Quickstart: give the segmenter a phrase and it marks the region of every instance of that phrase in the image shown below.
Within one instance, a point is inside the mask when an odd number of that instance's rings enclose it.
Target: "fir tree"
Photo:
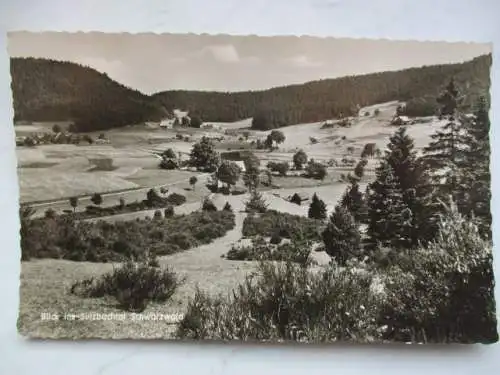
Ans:
[[[401,186],[399,179],[395,176],[394,171],[388,163],[384,163],[377,169],[377,179],[370,185],[368,203],[369,211],[368,234],[370,238],[372,246],[380,245],[384,246],[403,247],[410,247],[411,243],[411,220],[413,216],[411,211],[404,201]]]
[[[391,138],[384,157],[376,171],[376,181],[369,185],[369,196],[367,200],[369,213],[369,227],[368,231],[373,245],[379,242],[385,245],[390,245],[407,248],[416,246],[421,241],[426,242],[434,237],[437,218],[436,208],[430,189],[430,185],[424,168],[424,164],[417,158],[412,138],[406,134],[405,128],[399,128]]]
[[[344,265],[347,260],[353,257],[358,257],[361,252],[361,236],[357,225],[352,215],[342,206],[336,206],[334,211],[331,216],[328,224],[322,234],[323,241],[325,245],[325,251],[341,265]]]
[[[444,92],[438,97],[437,102],[441,105],[440,114],[442,118],[446,119],[445,125],[430,137],[434,140],[424,149],[425,155],[425,159],[429,167],[433,169],[431,176],[433,182],[438,188],[440,195],[444,198],[451,195],[458,204],[463,201],[463,190],[460,186],[458,177],[460,168],[463,164],[464,160],[464,147],[465,140],[463,132],[463,121],[457,109],[460,102],[459,93],[452,78]]]
[[[359,184],[355,181],[351,181],[351,185],[347,188],[342,197],[340,204],[348,210],[353,216],[357,222],[363,222],[366,220],[367,210],[366,204],[364,199],[363,194],[360,190]]]
[[[321,220],[325,219],[327,216],[326,205],[323,200],[319,199],[316,193],[312,196],[312,201],[309,208],[308,215],[309,218]]]
[[[479,219],[479,227],[489,238],[491,227],[491,213],[490,209],[491,191],[490,158],[489,129],[490,131],[489,109],[489,105],[485,98],[480,98],[476,106],[473,118],[465,122],[465,128],[467,144],[464,166],[460,173],[461,185],[465,187],[464,201],[460,206],[462,213],[466,215],[472,214]]]

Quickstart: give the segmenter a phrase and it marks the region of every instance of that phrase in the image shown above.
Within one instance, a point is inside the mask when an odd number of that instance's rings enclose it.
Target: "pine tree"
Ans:
[[[404,201],[401,186],[399,179],[395,176],[394,171],[388,163],[384,163],[377,169],[377,179],[370,185],[368,203],[369,210],[368,233],[372,246],[380,245],[384,246],[403,247],[410,247],[411,243],[411,219],[414,217],[411,211]]]
[[[310,205],[308,213],[308,217],[313,219],[324,220],[327,216],[326,205],[323,200],[319,199],[316,193],[312,196],[312,201]]]
[[[341,265],[344,265],[347,260],[353,257],[358,257],[361,253],[361,236],[357,225],[352,215],[342,206],[336,206],[334,211],[331,216],[328,224],[322,234],[323,241],[325,245],[325,251]]]
[[[343,195],[341,199],[340,204],[348,210],[353,216],[357,222],[363,222],[366,220],[367,210],[366,203],[357,181],[351,181],[351,185],[347,188]]]
[[[418,245],[419,241],[426,242],[434,237],[437,214],[433,196],[431,195],[430,186],[423,164],[417,157],[412,139],[406,132],[405,128],[400,128],[391,136],[387,151],[376,172],[376,181],[369,185],[369,194],[367,201],[369,213],[369,227],[368,232],[374,245],[379,242],[386,245],[409,248]]]
[[[444,92],[438,97],[437,101],[441,106],[440,113],[441,117],[446,119],[445,125],[430,137],[434,140],[424,149],[425,155],[425,159],[429,167],[433,169],[431,176],[434,184],[439,188],[439,192],[442,198],[447,198],[450,194],[460,206],[463,201],[462,190],[460,186],[458,177],[460,167],[463,166],[464,158],[464,147],[465,140],[463,132],[463,121],[458,111],[459,100],[459,93],[452,78]]]
[[[475,109],[473,118],[465,122],[465,127],[467,146],[464,165],[460,175],[462,185],[465,187],[464,201],[461,206],[462,210],[462,214],[468,215],[472,213],[480,221],[479,226],[481,230],[489,237],[491,234],[491,214],[490,207],[491,193],[490,156],[489,131],[490,130],[489,109],[489,105],[484,97],[479,99]]]

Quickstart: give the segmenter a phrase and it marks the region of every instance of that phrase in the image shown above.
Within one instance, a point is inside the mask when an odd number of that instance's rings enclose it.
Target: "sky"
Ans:
[[[342,76],[403,69],[409,67],[466,61],[483,54],[491,52],[491,44],[375,40],[363,39],[346,39],[286,36],[273,37],[179,34],[130,34],[124,33],[110,34],[96,32],[84,33],[45,32],[41,33],[23,32],[10,32],[8,36],[8,51],[11,57],[41,57],[74,62],[88,66],[105,73],[114,80],[148,94],[173,89],[231,91],[256,90]]]

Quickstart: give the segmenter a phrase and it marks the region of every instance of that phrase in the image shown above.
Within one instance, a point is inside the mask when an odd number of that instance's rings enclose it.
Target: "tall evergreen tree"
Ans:
[[[367,202],[369,213],[369,225],[368,232],[374,245],[379,242],[385,245],[390,245],[407,248],[416,246],[421,241],[426,242],[434,237],[436,220],[436,211],[427,176],[424,172],[424,166],[417,157],[414,147],[413,140],[406,132],[406,128],[400,127],[391,138],[385,155],[376,171],[376,180],[369,185]]]
[[[479,99],[475,109],[473,119],[468,119],[465,123],[465,127],[467,147],[465,154],[465,161],[460,174],[461,182],[465,188],[464,201],[461,206],[464,215],[472,214],[479,219],[479,228],[489,237],[491,234],[491,213],[490,209],[491,191],[490,158],[489,129],[490,131],[489,104],[485,97]]]
[[[460,204],[463,200],[463,189],[460,185],[460,180],[458,179],[459,171],[464,162],[464,152],[466,140],[464,134],[463,118],[458,111],[458,106],[460,101],[459,92],[452,78],[446,87],[445,91],[437,98],[437,102],[441,105],[440,114],[442,118],[446,119],[445,125],[430,137],[434,140],[424,149],[425,155],[424,159],[432,172],[430,175],[441,196],[445,199],[451,195],[460,207]]]
[[[321,220],[326,219],[327,215],[326,205],[323,200],[319,199],[319,198],[316,193],[312,196],[312,201],[309,208],[308,213],[308,217],[311,218]]]
[[[361,236],[357,225],[352,215],[342,206],[336,206],[334,211],[331,216],[328,224],[322,234],[323,241],[325,245],[325,251],[341,265],[344,265],[349,258],[358,257],[361,253]]]
[[[405,247],[410,247],[412,243],[411,226],[411,222],[413,215],[410,209],[405,203],[399,179],[395,176],[394,171],[388,163],[384,163],[377,169],[377,179],[369,186],[368,208],[369,206],[368,233],[372,245],[375,246],[379,244],[383,246]]]
[[[358,182],[352,179],[351,184],[347,189],[342,197],[340,203],[344,207],[352,214],[356,221],[361,222],[365,222],[367,213],[367,208],[365,200],[363,194],[360,190]]]

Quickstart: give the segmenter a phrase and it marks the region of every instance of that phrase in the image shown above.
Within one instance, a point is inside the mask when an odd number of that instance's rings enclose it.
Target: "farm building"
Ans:
[[[298,192],[289,197],[288,198],[289,201],[297,204],[301,204],[301,203],[309,200],[310,198],[308,194],[303,192]]]
[[[236,163],[240,169],[242,173],[244,173],[246,169],[245,170],[245,165],[243,161],[234,161],[235,165]]]

